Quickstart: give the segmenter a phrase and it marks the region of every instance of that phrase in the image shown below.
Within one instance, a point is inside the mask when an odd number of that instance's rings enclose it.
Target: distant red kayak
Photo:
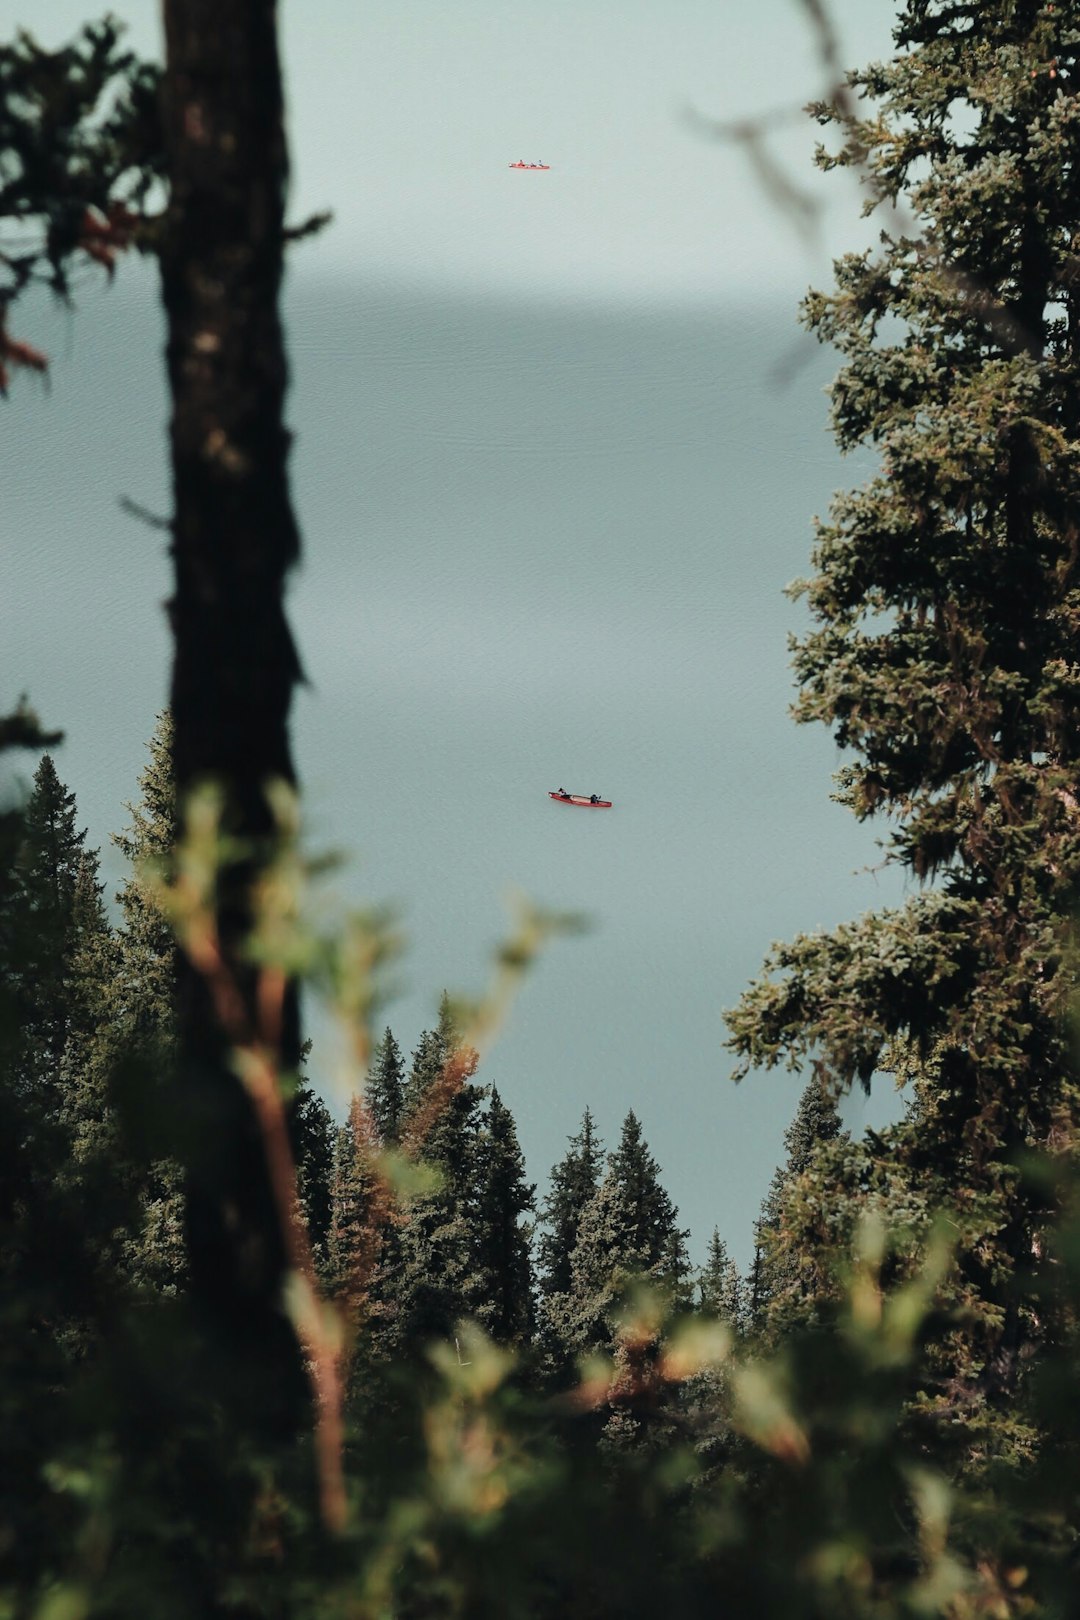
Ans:
[[[549,797],[553,800],[560,803],[574,805],[579,807],[599,809],[612,807],[612,801],[597,800],[595,801],[584,795],[565,795],[558,792],[549,790]]]
[[[508,167],[521,170],[544,171],[550,170],[551,166],[541,163],[531,163],[527,164],[521,160],[516,163],[509,163]]]

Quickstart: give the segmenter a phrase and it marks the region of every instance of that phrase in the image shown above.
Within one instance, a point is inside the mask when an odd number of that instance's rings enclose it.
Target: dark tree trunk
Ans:
[[[171,196],[162,256],[163,296],[167,316],[174,502],[175,592],[169,607],[176,644],[172,684],[176,783],[181,797],[207,778],[224,789],[226,826],[247,849],[221,873],[219,922],[224,959],[255,1024],[254,985],[239,951],[250,921],[250,891],[274,830],[263,787],[272,778],[295,781],[287,719],[300,668],[283,607],[286,577],[300,550],[286,474],[290,437],[282,419],[287,373],[278,301],[282,270],[287,156],[274,0],[165,0],[166,62],[162,104]],[[279,1305],[285,1253],[253,1107],[229,1066],[227,1040],[212,1011],[207,985],[187,967],[179,984],[181,1057],[190,1108],[201,1138],[189,1185],[189,1247],[193,1298],[224,1331],[262,1345],[264,1366],[299,1361]],[[299,1058],[299,1035],[295,989],[286,996],[282,1059],[292,1067]]]

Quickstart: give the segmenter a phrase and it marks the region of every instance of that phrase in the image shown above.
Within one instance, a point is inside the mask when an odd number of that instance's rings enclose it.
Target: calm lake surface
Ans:
[[[505,924],[504,893],[514,884],[541,904],[588,913],[591,933],[554,944],[531,979],[480,1079],[495,1083],[515,1113],[533,1177],[541,1183],[589,1104],[612,1146],[627,1107],[637,1111],[699,1254],[714,1223],[742,1262],[800,1082],[772,1074],[732,1087],[721,1010],[735,1002],[770,943],[897,899],[897,876],[865,871],[880,859],[871,835],[828,799],[837,752],[824,730],[793,726],[786,636],[805,621],[782,587],[809,568],[812,516],[869,467],[840,461],[828,435],[823,387],[837,365],[798,330],[793,309],[746,306],[703,310],[472,301],[428,290],[318,281],[298,275],[288,290],[295,494],[306,544],[291,608],[310,683],[296,705],[295,736],[313,844],[351,857],[339,885],[355,900],[398,902],[412,944],[388,1018],[406,1048],[433,1017],[442,988],[476,993]],[[68,731],[57,761],[97,845],[120,827],[167,684],[168,641],[160,605],[170,588],[163,536],[119,513],[119,495],[168,511],[161,324],[150,276],[137,271],[108,293],[88,289],[77,317],[28,308],[17,331],[54,355],[51,391],[21,376],[3,412],[3,703],[27,689],[46,721]],[[561,786],[614,799],[614,810],[595,815],[550,803],[546,790]],[[889,1093],[848,1107],[854,1127],[896,1110]],[[102,851],[110,882],[121,873],[113,852]]]

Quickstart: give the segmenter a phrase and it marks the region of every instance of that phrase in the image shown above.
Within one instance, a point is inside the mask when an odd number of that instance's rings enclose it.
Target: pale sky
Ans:
[[[283,0],[282,17],[294,175],[292,217],[331,206],[336,224],[302,249],[304,269],[467,287],[531,297],[629,302],[702,300],[759,290],[797,297],[808,283],[826,281],[831,253],[865,240],[854,176],[817,176],[809,160],[819,131],[807,122],[783,128],[771,145],[793,179],[827,203],[822,239],[811,249],[765,195],[743,152],[704,139],[687,126],[685,108],[725,121],[798,106],[822,92],[822,72],[800,0],[330,0]],[[855,65],[889,54],[894,6],[881,0],[831,0],[846,62]],[[81,0],[0,0],[0,36],[29,23],[46,44],[58,43],[99,9]],[[159,0],[118,0],[113,9],[130,24],[130,42],[145,54],[161,54]],[[551,164],[547,174],[512,172],[507,165],[519,158]]]

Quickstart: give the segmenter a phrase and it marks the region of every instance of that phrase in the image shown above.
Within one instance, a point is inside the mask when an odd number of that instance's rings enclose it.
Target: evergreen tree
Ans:
[[[13,1224],[24,1233],[0,1259],[0,1269],[17,1276],[26,1257],[17,1255],[29,1226],[46,1239],[30,1284],[30,1298],[50,1297],[39,1316],[32,1306],[28,1332],[48,1334],[60,1358],[71,1364],[90,1353],[104,1315],[115,1308],[126,1289],[124,1247],[139,1218],[116,1149],[107,1085],[111,1001],[116,973],[116,947],[103,904],[97,853],[84,849],[86,834],[76,830],[76,798],[58,778],[51,756],[42,757],[27,806],[12,895],[13,982],[20,1026],[14,1057],[3,1083],[14,1109],[10,1123],[20,1160],[20,1210]],[[57,1262],[57,1287],[44,1287],[40,1266],[50,1266],[49,1247],[64,1242],[71,1255]]]
[[[603,1158],[603,1148],[590,1111],[586,1108],[578,1135],[569,1139],[569,1147],[564,1157],[551,1171],[549,1191],[542,1208],[542,1219],[545,1227],[538,1244],[540,1287],[543,1295],[564,1294],[570,1286],[571,1259],[577,1240],[582,1213],[596,1191],[600,1181]]]
[[[317,1264],[325,1253],[333,1217],[333,1190],[335,1174],[336,1133],[329,1109],[314,1092],[303,1073],[289,1108],[289,1131],[296,1168],[298,1192]]]
[[[743,1315],[742,1284],[736,1264],[729,1256],[726,1245],[720,1236],[718,1229],[714,1228],[707,1247],[705,1262],[699,1273],[697,1282],[700,1308],[704,1314],[725,1321],[737,1330],[741,1327]]]
[[[61,1071],[71,1023],[70,989],[76,945],[75,908],[87,831],[77,831],[75,796],[59,779],[51,755],[45,753],[39,764],[27,808],[17,869],[13,912],[15,989],[21,1030],[19,1084],[34,1096],[39,1113],[56,1114],[62,1106]]]
[[[447,1061],[454,1050],[457,1036],[448,994],[444,991],[440,1003],[439,1021],[435,1029],[423,1031],[414,1051],[408,1077],[404,1085],[399,1115],[399,1137],[405,1137],[420,1118],[422,1110],[432,1101],[434,1084],[443,1076]]]
[[[569,1359],[613,1347],[619,1307],[634,1283],[647,1283],[664,1290],[676,1307],[689,1304],[686,1233],[678,1227],[678,1212],[659,1180],[660,1167],[648,1148],[636,1116],[631,1110],[625,1118],[618,1147],[609,1155],[604,1178],[581,1215],[577,1240],[571,1258],[569,1289],[546,1300],[546,1314],[557,1349],[555,1360],[564,1370]]]
[[[187,1133],[174,1127],[177,1051],[176,997],[178,949],[173,929],[158,904],[144,868],[152,864],[169,875],[180,832],[172,759],[173,730],[171,712],[160,712],[148,745],[148,759],[138,778],[139,799],[128,803],[129,825],[112,839],[130,866],[117,894],[121,921],[117,936],[118,957],[107,1062],[122,1087],[131,1180],[137,1187],[143,1213],[142,1231],[130,1239],[126,1261],[131,1276],[154,1293],[176,1294],[185,1283],[183,1170],[180,1161]]]
[[[117,951],[103,905],[97,853],[84,849],[86,832],[76,830],[76,796],[59,780],[52,757],[46,754],[39,764],[27,808],[13,894],[14,991],[20,1029],[9,1082],[23,1097],[21,1150],[43,1199],[52,1193],[84,1203],[82,1246],[88,1261],[83,1286],[70,1294],[66,1310],[57,1316],[56,1332],[74,1351],[86,1338],[92,1293],[119,1264],[119,1243],[135,1218],[118,1165],[107,1097],[107,1051]]]
[[[997,0],[974,9],[909,0],[899,12],[894,58],[848,77],[851,95],[815,110],[820,122],[840,124],[843,145],[822,166],[866,162],[877,204],[911,210],[913,226],[900,231],[887,220],[877,249],[839,259],[834,290],[807,297],[805,322],[844,356],[832,393],[832,424],[841,449],[876,448],[880,467],[858,491],[838,497],[818,532],[812,579],[800,585],[816,624],[796,649],[800,719],[825,721],[852,758],[839,774],[840,796],[858,817],[890,817],[889,857],[923,887],[902,906],[777,949],[729,1022],[744,1065],[811,1060],[832,1092],[869,1081],[899,1039],[926,1073],[919,1131],[892,1135],[888,1156],[907,1169],[905,1207],[927,1209],[943,1193],[963,1234],[964,1326],[952,1335],[951,1389],[978,1405],[1008,1395],[1038,1344],[1040,1316],[1021,1286],[1046,1217],[1013,1167],[1027,1147],[1076,1137],[1077,1097],[1063,1013],[1073,976],[1065,941],[1080,874],[1080,710],[1076,701],[1078,349],[1080,314],[1076,272],[1080,171],[1075,161],[1072,8]],[[971,1177],[962,1212],[947,1185],[957,1173]]]
[[[609,1157],[610,1172],[618,1189],[623,1235],[620,1245],[627,1255],[638,1254],[643,1257],[643,1268],[650,1278],[683,1298],[689,1269],[685,1245],[688,1234],[677,1227],[678,1212],[660,1181],[660,1167],[644,1140],[640,1123],[631,1109],[624,1120],[619,1145]]]
[[[377,1146],[371,1134],[370,1118],[359,1099],[354,1099],[344,1124],[336,1130],[334,1138],[330,1204],[331,1210],[327,1233],[323,1280],[329,1294],[345,1307],[356,1326],[367,1311],[378,1254],[378,1235],[373,1218],[374,1157]]]
[[[153,1290],[174,1293],[184,1285],[185,1265],[183,1250],[184,1199],[183,1172],[174,1151],[190,1152],[190,1142],[171,1139],[164,1122],[176,1112],[174,1094],[177,1055],[176,1009],[178,949],[171,925],[159,906],[144,869],[150,865],[169,873],[180,832],[172,759],[173,727],[170,709],[159,714],[148,747],[149,758],[138,779],[140,797],[128,806],[130,824],[112,840],[130,863],[130,872],[117,892],[121,915],[107,1063],[123,1078],[130,1134],[138,1148],[139,1166],[129,1165],[129,1174],[138,1184],[144,1212],[143,1233],[129,1241],[126,1263],[131,1275]],[[329,1231],[334,1140],[333,1120],[302,1072],[289,1106],[289,1127],[301,1200],[314,1250],[322,1257]],[[99,1105],[104,1115],[108,1101],[103,1096]]]
[[[802,1091],[793,1120],[784,1132],[786,1162],[775,1171],[755,1229],[755,1268],[752,1324],[756,1331],[777,1330],[782,1322],[789,1327],[822,1290],[834,1256],[830,1242],[815,1245],[811,1231],[792,1232],[786,1215],[792,1192],[804,1181],[821,1184],[823,1176],[822,1148],[844,1134],[838,1108],[815,1076]]]
[[[69,966],[66,1001],[68,1024],[67,1038],[61,1062],[61,1109],[72,1130],[76,1157],[85,1157],[92,1143],[106,1128],[110,1105],[107,1087],[108,1038],[119,953],[116,939],[110,927],[103,902],[103,884],[99,881],[97,852],[84,851],[79,858],[73,898],[67,954]]]
[[[402,1107],[401,1140],[407,1152],[434,1173],[435,1185],[409,1198],[396,1238],[395,1272],[386,1279],[385,1311],[391,1345],[398,1354],[403,1346],[414,1350],[434,1339],[450,1337],[457,1320],[479,1314],[485,1304],[486,1278],[480,1268],[477,1240],[480,1193],[480,1144],[482,1089],[471,1082],[476,1056],[460,1052],[448,998],[444,993],[437,1029],[422,1033],[414,1053]]]
[[[480,1134],[477,1153],[476,1268],[480,1278],[478,1319],[492,1338],[500,1344],[522,1348],[531,1342],[535,1316],[531,1259],[531,1229],[522,1222],[535,1209],[535,1187],[525,1181],[525,1161],[519,1145],[513,1116],[493,1087]]]
[[[646,1275],[648,1258],[632,1239],[633,1228],[609,1162],[604,1178],[582,1215],[571,1261],[570,1288],[563,1294],[550,1296],[547,1304],[548,1318],[561,1351],[563,1368],[581,1357],[612,1350],[618,1310],[633,1282]]]
[[[140,870],[145,863],[157,863],[168,874],[180,833],[172,760],[173,728],[170,710],[160,713],[148,745],[149,759],[139,776],[140,799],[126,805],[131,818],[128,828],[112,839],[132,868],[117,893],[121,915],[118,1011],[136,1037],[156,1047],[175,1048],[175,1014],[177,946],[171,926],[159,907]]]
[[[393,1146],[399,1142],[405,1094],[405,1067],[401,1050],[388,1026],[375,1050],[366,1088],[368,1103],[377,1133],[384,1146]]]

